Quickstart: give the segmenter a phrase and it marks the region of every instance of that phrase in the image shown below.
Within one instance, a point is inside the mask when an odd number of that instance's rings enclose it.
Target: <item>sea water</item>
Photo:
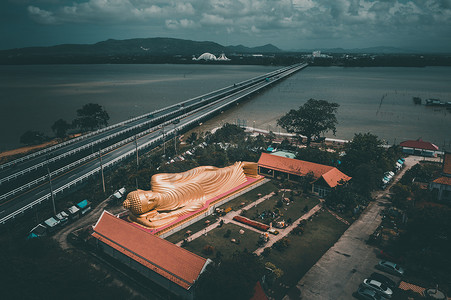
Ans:
[[[69,122],[76,118],[76,110],[88,103],[97,103],[103,106],[110,115],[110,124],[194,97],[278,69],[274,66],[191,65],[54,65],[0,66],[0,152],[20,146],[19,139],[26,130],[37,130],[51,136],[51,125],[60,118]],[[276,124],[276,120],[290,109],[296,109],[310,98],[327,100],[340,104],[337,115],[338,123],[335,138],[350,139],[358,132],[370,132],[391,143],[398,143],[403,140],[420,138],[436,143],[440,148],[444,145],[451,150],[451,111],[441,108],[414,104],[411,97],[438,98],[444,101],[451,101],[451,67],[401,68],[353,68],[331,67],[308,67],[245,102],[205,123],[201,129],[210,130],[226,122],[243,124],[277,132],[281,130]],[[325,137],[334,137],[330,131]]]

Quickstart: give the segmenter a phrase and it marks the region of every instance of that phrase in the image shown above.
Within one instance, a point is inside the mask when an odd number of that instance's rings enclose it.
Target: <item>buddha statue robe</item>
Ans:
[[[246,176],[254,177],[257,176],[257,163],[237,162],[234,165],[222,168],[207,166],[198,167],[182,173],[176,173],[172,174],[166,173],[156,174],[151,177],[151,191],[137,190],[128,194],[122,205],[130,211],[129,220],[136,222],[149,228],[158,228],[166,225],[180,217],[191,212],[196,211],[205,206],[206,202],[246,182]]]

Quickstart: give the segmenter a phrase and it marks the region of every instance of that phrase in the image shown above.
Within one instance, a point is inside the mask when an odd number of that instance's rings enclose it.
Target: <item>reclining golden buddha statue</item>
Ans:
[[[207,166],[198,167],[182,173],[176,173],[172,174],[166,173],[156,174],[151,177],[151,191],[145,191],[139,189],[128,194],[122,205],[130,211],[129,219],[146,227],[154,229],[162,227],[182,216],[198,210],[204,206],[207,201],[239,186],[247,181],[246,177],[258,177],[257,163],[245,162],[237,162],[233,165],[222,168]]]

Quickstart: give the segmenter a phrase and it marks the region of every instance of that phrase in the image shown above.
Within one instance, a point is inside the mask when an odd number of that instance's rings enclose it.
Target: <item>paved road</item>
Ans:
[[[344,300],[353,299],[352,295],[364,279],[377,269],[373,268],[379,260],[376,256],[377,248],[366,244],[368,238],[381,223],[381,219],[380,212],[382,211],[387,200],[383,199],[388,194],[388,189],[378,192],[375,197],[376,201],[372,202],[363,213],[348,229],[342,236],[321,258],[307,273],[298,283],[296,287],[301,291],[301,298],[304,299]],[[406,159],[405,166],[401,172],[396,175],[394,182],[397,182],[402,176],[404,172],[423,159],[422,157],[411,156]],[[290,299],[287,295],[284,300]]]

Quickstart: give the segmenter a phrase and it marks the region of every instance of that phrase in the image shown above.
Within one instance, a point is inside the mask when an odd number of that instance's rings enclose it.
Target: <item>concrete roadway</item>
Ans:
[[[388,201],[384,199],[389,194],[389,187],[386,190],[378,192],[375,196],[376,200],[370,204],[364,212],[347,230],[342,236],[320,259],[304,276],[295,287],[301,291],[301,296],[297,299],[344,300],[353,299],[353,294],[366,277],[376,271],[394,279],[398,278],[384,273],[374,268],[379,260],[376,256],[377,248],[366,244],[366,241],[381,223],[381,212]],[[405,166],[401,172],[396,175],[392,184],[398,181],[406,171],[424,158],[415,156],[409,156],[405,162]],[[295,299],[285,295],[284,300]]]

